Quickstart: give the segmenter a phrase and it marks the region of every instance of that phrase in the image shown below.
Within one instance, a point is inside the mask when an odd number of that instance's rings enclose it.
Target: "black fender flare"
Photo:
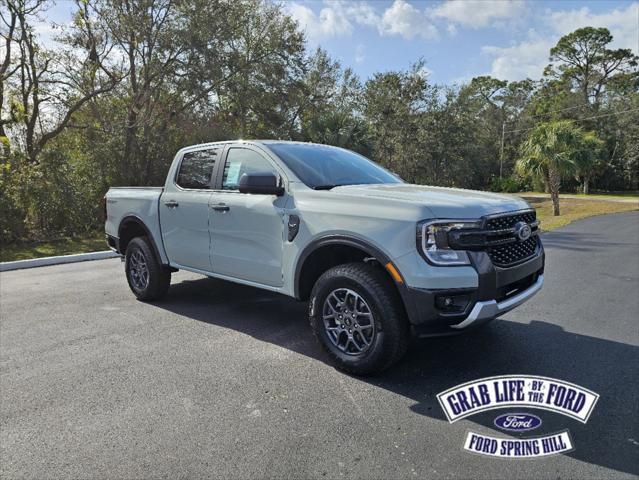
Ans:
[[[336,234],[334,235],[327,235],[316,239],[311,242],[304,248],[299,256],[295,269],[294,289],[295,297],[300,301],[300,294],[299,292],[301,271],[306,259],[317,249],[327,245],[344,245],[358,248],[377,260],[384,269],[387,270],[386,265],[390,262],[397,271],[401,274],[398,268],[386,254],[378,248],[366,241],[358,237]],[[400,282],[394,281],[389,273],[389,278],[397,290],[403,304],[409,323],[414,324],[419,317],[417,307],[409,288],[404,281]]]
[[[119,241],[122,236],[122,230],[127,224],[134,223],[142,228],[145,232],[146,237],[148,238],[149,242],[158,262],[161,264],[165,264],[162,260],[162,258],[160,254],[154,238],[152,234],[147,226],[141,218],[133,214],[129,214],[121,219],[118,229],[118,250],[123,256],[126,252],[121,251],[120,243]]]
[[[299,256],[295,267],[294,286],[294,292],[295,298],[300,299],[300,290],[301,273],[304,263],[311,254],[318,249],[330,245],[343,245],[358,248],[377,260],[383,267],[392,260],[381,250],[363,239],[353,236],[338,234],[329,234],[313,240],[304,248]]]

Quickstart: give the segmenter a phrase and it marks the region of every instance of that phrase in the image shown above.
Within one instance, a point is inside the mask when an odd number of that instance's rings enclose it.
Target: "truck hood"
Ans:
[[[518,197],[481,191],[407,184],[375,184],[371,185],[349,185],[332,188],[331,192],[344,195],[401,201],[425,207],[432,213],[432,218],[477,218],[486,215],[530,208],[527,202]]]

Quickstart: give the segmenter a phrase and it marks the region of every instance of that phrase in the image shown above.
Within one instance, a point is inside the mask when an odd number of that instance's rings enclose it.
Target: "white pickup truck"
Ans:
[[[376,373],[394,364],[405,352],[411,335],[430,336],[460,333],[500,316],[532,297],[543,285],[544,256],[535,212],[523,199],[484,192],[406,184],[395,175],[362,156],[347,150],[323,145],[278,141],[232,141],[191,146],[177,152],[163,188],[111,188],[106,195],[106,230],[108,246],[125,256],[126,277],[133,293],[141,300],[157,300],[168,292],[172,272],[182,269],[285,294],[309,303],[310,323],[318,340],[339,367],[356,374]]]

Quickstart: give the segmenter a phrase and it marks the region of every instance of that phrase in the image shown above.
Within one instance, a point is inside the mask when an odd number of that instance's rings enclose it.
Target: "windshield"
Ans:
[[[273,143],[268,145],[297,177],[308,186],[315,189],[328,189],[343,185],[366,184],[403,183],[399,178],[365,157],[348,150],[330,146],[314,144]]]

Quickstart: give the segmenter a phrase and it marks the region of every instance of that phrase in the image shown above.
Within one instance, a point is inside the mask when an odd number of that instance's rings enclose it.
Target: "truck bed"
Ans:
[[[128,217],[135,217],[143,221],[160,250],[160,255],[164,257],[163,244],[161,236],[159,213],[159,203],[164,187],[111,187],[106,194],[107,210],[108,213],[105,228],[107,234],[119,239],[119,233],[118,228],[122,224],[122,220]]]

